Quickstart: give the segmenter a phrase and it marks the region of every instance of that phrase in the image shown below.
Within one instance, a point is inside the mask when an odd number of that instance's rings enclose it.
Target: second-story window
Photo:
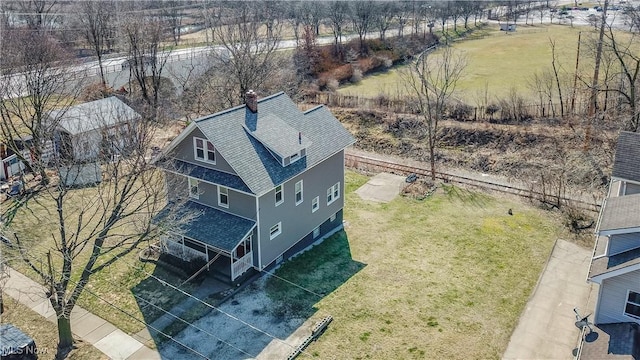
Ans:
[[[317,195],[312,201],[312,212],[316,212],[319,208],[319,198]]]
[[[340,183],[338,182],[331,187],[327,189],[327,205],[331,204],[332,203],[340,197]]]
[[[301,181],[296,182],[295,187],[295,199],[296,205],[297,205],[303,202],[303,180],[299,180]]]
[[[218,205],[222,207],[228,208],[229,207],[228,188],[222,186],[218,186]]]
[[[277,206],[283,203],[284,199],[283,194],[283,187],[284,186],[280,185],[275,188],[275,206]]]
[[[215,148],[213,144],[209,141],[201,138],[194,137],[194,156],[196,160],[204,161],[216,164],[215,163],[216,161],[215,154]]]
[[[192,198],[199,199],[199,182],[198,180],[193,178],[189,178],[188,180],[189,190],[189,196]]]

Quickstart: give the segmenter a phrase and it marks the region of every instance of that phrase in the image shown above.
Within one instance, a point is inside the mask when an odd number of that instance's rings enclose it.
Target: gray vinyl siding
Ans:
[[[196,127],[182,142],[175,147],[171,155],[175,158],[181,160],[201,166],[237,175],[229,164],[216,149],[215,152],[216,163],[215,165],[211,163],[198,160],[195,159],[194,154],[194,142],[193,138],[196,137],[206,139],[203,133]]]
[[[640,233],[636,232],[636,233],[623,234],[615,235],[611,235],[609,239],[609,247],[608,254],[609,256],[617,254],[634,249],[639,248],[640,246]]]
[[[259,224],[262,265],[264,267],[271,263],[280,255],[310,233],[317,227],[326,222],[329,217],[343,208],[344,194],[344,163],[343,150],[283,184],[284,202],[276,207],[275,202],[275,189],[267,193],[259,198]],[[327,189],[340,182],[340,198],[334,201],[331,205],[327,206],[326,195]],[[303,179],[303,202],[296,206],[295,201],[295,183]],[[281,221],[281,234],[270,241],[270,228]],[[312,214],[312,201],[315,196],[319,196],[319,209]]]
[[[255,201],[254,196],[239,192],[228,188],[229,208],[222,207],[218,205],[218,198],[217,185],[212,184],[201,181],[199,183],[199,198],[193,201],[230,213],[249,219],[256,220]],[[185,199],[189,197],[188,188],[188,177],[172,173],[166,173],[167,189],[169,201],[174,201],[180,198]]]
[[[624,315],[624,310],[627,298],[627,294],[628,290],[640,292],[640,269],[632,272],[603,280],[601,285],[595,322],[597,324],[602,324],[624,322],[635,322],[640,324],[640,320],[629,317]]]
[[[629,195],[638,194],[640,193],[640,185],[638,184],[631,183],[627,182],[625,188],[625,195]]]

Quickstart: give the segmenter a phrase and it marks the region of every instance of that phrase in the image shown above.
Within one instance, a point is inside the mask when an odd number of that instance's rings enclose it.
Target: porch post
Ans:
[[[231,275],[231,279],[232,281],[235,280],[235,276],[233,262],[233,249],[230,254],[230,259]]]
[[[207,271],[209,271],[209,261],[210,261],[208,253],[208,247],[205,243],[205,249],[207,265]]]
[[[182,260],[185,260],[185,249],[184,240],[184,236],[181,236],[182,253]]]

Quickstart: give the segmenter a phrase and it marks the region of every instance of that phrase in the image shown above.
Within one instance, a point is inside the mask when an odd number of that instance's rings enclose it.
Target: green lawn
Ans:
[[[401,197],[387,204],[374,203],[361,200],[353,191],[368,179],[364,176],[347,171],[345,216],[346,232],[337,235],[280,268],[277,274],[324,296],[320,298],[271,278],[266,288],[271,297],[308,315],[314,313],[318,318],[331,314],[335,319],[319,340],[311,344],[306,352],[323,359],[360,359],[441,358],[474,359],[500,358],[556,239],[562,231],[561,224],[549,214],[523,203],[500,199],[446,185],[432,197],[422,201]],[[513,216],[508,215],[508,209],[513,209]]]
[[[162,311],[140,300],[136,296],[146,300],[164,309],[168,310],[185,299],[185,295],[162,284],[148,275],[151,274],[176,286],[181,284],[185,274],[177,273],[150,262],[141,262],[138,258],[140,250],[148,244],[144,243],[140,247],[123,256],[113,264],[93,274],[88,285],[78,301],[78,305],[114,324],[123,331],[132,334],[144,329],[145,325],[139,319],[148,323],[163,315]],[[17,232],[28,251],[29,257],[41,266],[47,263],[47,252],[51,251],[54,268],[59,271],[60,267],[55,265],[61,263],[61,256],[55,249],[55,243],[52,238],[52,234],[56,234],[57,220],[56,205],[45,194],[30,199],[26,206],[19,208],[10,224],[10,230]],[[2,248],[3,254],[14,268],[38,282],[43,280],[22,261],[16,249],[10,249]],[[70,197],[65,206],[72,207],[95,196],[97,188],[87,187],[71,191]],[[91,250],[90,243],[83,251],[75,265],[72,282],[77,280]],[[183,290],[189,292],[194,289],[195,284],[190,283],[183,286]],[[13,202],[4,202],[3,211],[11,210]],[[121,233],[127,233],[126,225],[116,229]],[[110,259],[112,255],[108,255],[97,262],[101,263]],[[74,221],[67,224],[72,229]],[[72,212],[68,209],[70,217]]]
[[[468,63],[463,76],[457,87],[458,91],[457,97],[474,106],[485,97],[484,93],[486,88],[489,102],[508,96],[514,87],[522,97],[531,93],[527,87],[532,75],[543,70],[551,70],[552,55],[550,41],[555,41],[558,64],[564,77],[574,75],[578,40],[578,33],[582,31],[581,68],[594,70],[592,56],[588,52],[587,38],[594,32],[592,27],[576,27],[553,25],[519,26],[516,32],[510,33],[500,32],[497,26],[490,25],[464,40],[455,42],[454,48],[467,57]],[[399,75],[405,67],[400,66],[386,72],[368,76],[358,84],[342,86],[338,92],[343,94],[375,97],[382,93],[391,96],[401,96],[407,93]]]

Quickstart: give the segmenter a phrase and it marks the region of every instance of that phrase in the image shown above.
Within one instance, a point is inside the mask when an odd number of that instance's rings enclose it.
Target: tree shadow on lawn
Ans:
[[[306,318],[312,316],[317,310],[315,304],[346,282],[354,275],[367,265],[352,259],[347,233],[343,230],[328,238],[320,244],[286,262],[274,272],[274,276],[269,276],[265,288],[267,294],[274,303],[274,316],[283,318],[292,316]]]
[[[442,188],[444,192],[450,200],[456,200],[460,201],[465,204],[478,207],[485,207],[490,200],[492,199],[489,195],[474,191],[462,188],[452,185],[442,184]]]

